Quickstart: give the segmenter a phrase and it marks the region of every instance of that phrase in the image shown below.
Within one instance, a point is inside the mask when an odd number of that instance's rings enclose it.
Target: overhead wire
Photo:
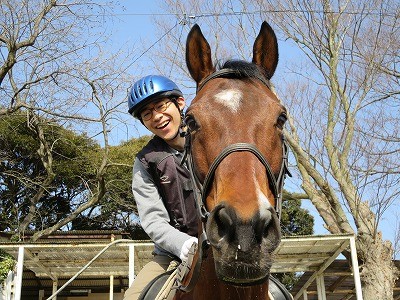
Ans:
[[[238,15],[248,15],[264,13],[304,13],[308,12],[313,13],[337,13],[353,15],[361,15],[367,12],[368,14],[386,16],[397,17],[396,12],[390,13],[391,12],[384,13],[376,11],[378,10],[358,11],[341,11],[329,10],[331,11],[323,10],[313,10],[291,9],[277,9],[273,10],[259,10],[246,12],[244,11],[237,11],[217,13],[207,12],[194,15],[189,17],[195,18],[194,17],[198,18],[203,17],[216,17]],[[176,13],[117,13],[113,13],[108,16],[150,16],[148,17],[155,16],[176,16]]]
[[[331,11],[315,10],[309,11],[297,9],[287,9],[283,10],[260,10],[248,12],[240,11],[227,12],[219,13],[204,13],[186,16],[188,15],[184,14],[181,20],[176,22],[174,26],[168,30],[164,34],[142,53],[131,63],[122,71],[125,72],[129,68],[135,63],[151,49],[167,35],[179,25],[182,25],[179,37],[179,41],[180,43],[183,31],[183,27],[187,24],[187,18],[196,19],[194,18],[211,17],[216,17],[238,15],[247,15],[265,13],[302,13],[306,12],[319,13],[339,13],[333,10]],[[148,14],[144,13],[114,13],[113,16],[176,16],[176,14],[170,13],[152,13]],[[382,12],[368,11],[369,14],[378,14],[382,16],[391,16],[396,17],[395,13],[392,14],[390,13],[383,14]],[[366,12],[354,11],[348,11],[344,12],[341,12],[341,14],[363,14]],[[178,42],[174,55],[173,62],[175,61],[177,53],[179,46]],[[171,67],[170,74],[172,73],[172,65]]]
[[[181,39],[183,32],[183,26],[187,24],[186,15],[184,15],[184,16],[180,22],[178,23],[182,25],[181,28],[178,40],[174,54],[171,64],[171,68],[170,70],[169,77],[171,76],[173,68],[175,64],[175,61],[179,47],[181,40]]]
[[[135,59],[123,69],[120,73],[121,74],[125,72],[135,63],[142,57],[159,42],[167,35],[173,30],[174,30],[179,23],[178,20],[173,27],[172,27],[168,30],[157,40],[152,44],[143,52]],[[107,84],[106,87],[111,84],[112,81],[109,81],[111,82]],[[119,76],[118,74],[117,77]]]
[[[158,39],[154,42],[143,52],[124,68],[123,73],[128,69],[149,51],[167,35],[175,29],[178,25],[182,25],[176,49],[174,55],[169,75],[171,75],[174,63],[175,62],[181,39],[183,32],[183,28],[187,23],[187,18],[192,19],[208,17],[219,17],[223,16],[244,15],[248,15],[264,13],[302,13],[306,12],[319,13],[339,13],[335,11],[314,10],[310,11],[309,10],[293,9],[286,9],[284,10],[260,10],[248,12],[242,11],[238,11],[218,13],[205,13],[195,14],[187,16],[187,14],[183,14],[182,19],[178,21]],[[112,16],[172,16],[176,17],[176,14],[170,13],[113,13]],[[378,14],[384,16],[396,17],[396,13],[385,13],[373,11],[368,11],[369,14]],[[354,15],[359,14],[363,14],[366,12],[354,11],[346,11],[344,12],[339,12],[342,14],[347,14]]]
[[[174,26],[168,30],[157,40],[151,45],[142,53],[132,62],[122,71],[124,72],[129,68],[135,63],[144,55],[159,42],[167,35],[173,30],[174,30],[179,23],[180,22],[176,22]]]

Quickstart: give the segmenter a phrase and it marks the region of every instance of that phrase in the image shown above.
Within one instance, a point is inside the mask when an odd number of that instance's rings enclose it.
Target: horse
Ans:
[[[186,40],[186,63],[190,74],[196,83],[197,93],[186,111],[184,122],[186,126],[186,155],[184,160],[191,174],[195,187],[194,191],[201,220],[199,227],[199,243],[191,266],[181,281],[174,299],[270,299],[268,295],[270,272],[274,252],[281,240],[280,224],[281,194],[285,176],[290,173],[287,168],[287,148],[283,133],[283,128],[288,112],[271,89],[270,80],[276,69],[278,61],[278,45],[275,33],[267,22],[263,22],[259,33],[254,42],[252,62],[232,60],[226,62],[218,68],[212,62],[210,46],[197,23],[192,27]]]

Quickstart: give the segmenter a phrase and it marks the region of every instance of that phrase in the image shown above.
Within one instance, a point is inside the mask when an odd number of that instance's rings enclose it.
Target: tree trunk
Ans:
[[[360,235],[358,238],[358,255],[360,260],[362,261],[360,274],[362,283],[363,297],[365,299],[371,299],[382,300],[393,299],[393,289],[395,281],[399,274],[399,272],[393,262],[392,258],[393,252],[391,243],[388,241],[383,241],[380,233],[377,233],[375,241],[369,236]]]

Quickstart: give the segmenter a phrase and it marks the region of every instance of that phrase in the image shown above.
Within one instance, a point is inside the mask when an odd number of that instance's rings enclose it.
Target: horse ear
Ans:
[[[215,69],[212,63],[210,46],[209,44],[203,35],[199,26],[195,24],[190,31],[187,38],[186,45],[186,63],[189,71],[193,79],[198,83],[202,81],[205,77],[214,72]]]
[[[263,68],[265,72],[268,79],[272,77],[276,69],[278,62],[278,45],[276,36],[273,30],[269,24],[265,20],[261,26],[260,31],[254,43],[253,48],[253,62]]]

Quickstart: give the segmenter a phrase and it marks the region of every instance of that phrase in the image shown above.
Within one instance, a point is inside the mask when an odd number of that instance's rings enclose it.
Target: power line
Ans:
[[[157,40],[149,47],[143,52],[134,60],[129,64],[125,67],[121,73],[124,73],[128,69],[135,63],[143,56],[152,48],[168,34],[173,30],[174,30],[177,25],[181,23],[177,22],[176,21],[175,25],[168,30]],[[111,80],[110,83],[106,85],[106,87],[110,84],[111,84]],[[117,77],[119,76],[118,74]]]
[[[250,15],[268,13],[315,13],[319,14],[323,13],[328,14],[337,14],[360,15],[364,15],[368,14],[375,15],[386,16],[397,17],[397,13],[384,13],[378,12],[374,9],[375,10],[361,11],[342,11],[328,10],[330,11],[322,10],[311,10],[289,9],[285,9],[281,10],[261,10],[249,12],[240,11],[238,12],[232,11],[234,12],[214,13],[203,13],[195,16],[198,17],[216,17],[238,15]]]
[[[360,11],[336,11],[312,10],[290,9],[285,9],[283,10],[260,10],[248,12],[242,11],[237,11],[217,13],[211,13],[189,14],[191,15],[184,14],[180,21],[177,21],[173,27],[168,30],[157,40],[124,69],[123,72],[124,72],[128,69],[142,57],[159,42],[167,35],[179,25],[183,26],[182,27],[180,33],[179,40],[181,39],[183,28],[187,23],[189,19],[203,18],[210,17],[221,17],[250,15],[268,13],[326,13],[356,15],[364,15],[369,14],[382,16],[397,17],[397,13],[387,13],[377,12],[376,10]],[[177,14],[171,13],[114,13],[107,16],[146,16],[150,17],[161,16],[170,16],[177,17]],[[179,45],[177,45],[177,48],[174,54],[174,60],[175,60]],[[172,71],[172,65],[171,67],[171,73]]]
[[[176,21],[175,25],[166,32],[157,40],[149,47],[142,53],[132,62],[122,71],[124,72],[129,68],[135,63],[144,55],[160,41],[168,34],[173,30],[174,30],[179,23],[177,22]]]
[[[178,41],[176,47],[176,48],[173,59],[171,64],[171,68],[170,71],[169,76],[171,76],[173,68],[177,54],[181,40],[184,25],[188,24],[187,23],[186,16],[185,14],[184,16],[180,22],[178,23],[181,25],[181,29]]]
[[[268,13],[316,13],[337,14],[360,15],[367,15],[365,14],[378,15],[392,17],[397,17],[398,13],[395,12],[391,13],[390,12],[384,13],[380,12],[375,9],[374,10],[360,11],[339,11],[331,10],[327,11],[323,10],[313,10],[291,9],[277,9],[273,10],[260,10],[247,12],[245,11],[239,11],[225,12],[219,13],[207,12],[189,15],[189,18],[214,17],[218,17],[244,15],[250,15]],[[162,16],[171,16],[175,17],[178,15],[175,13],[115,13],[111,14],[107,14],[104,16],[145,16],[149,17]]]

